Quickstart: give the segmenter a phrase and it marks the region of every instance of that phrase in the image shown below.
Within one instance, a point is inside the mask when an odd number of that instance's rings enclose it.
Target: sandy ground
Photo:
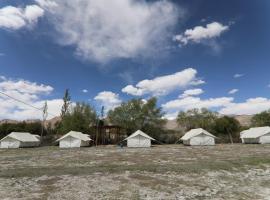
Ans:
[[[258,199],[270,200],[270,145],[237,145],[219,145],[211,147],[187,147],[180,145],[170,145],[158,146],[148,149],[122,149],[112,146],[61,150],[57,147],[48,147],[25,149],[14,149],[0,150],[0,199],[117,199],[177,199],[181,200],[196,199],[224,199],[228,200],[247,199],[253,200]]]

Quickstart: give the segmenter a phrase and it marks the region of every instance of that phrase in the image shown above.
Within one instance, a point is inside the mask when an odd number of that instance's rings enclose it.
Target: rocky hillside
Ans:
[[[49,120],[45,121],[45,125],[46,127],[50,124],[53,128],[56,124],[56,123],[60,121],[60,117],[55,117]],[[12,120],[8,119],[3,119],[5,120],[0,120],[0,125],[4,123],[13,123],[15,124],[21,122],[23,121]],[[28,119],[30,120],[24,120],[23,122],[28,123],[40,122],[40,120],[38,120],[32,119],[34,120]]]
[[[237,120],[238,120],[241,125],[244,126],[250,126],[251,122],[252,115],[238,115],[234,116],[231,117],[233,117]],[[166,124],[165,125],[165,129],[169,130],[180,131],[184,129],[178,125],[176,119],[172,120],[168,120]]]

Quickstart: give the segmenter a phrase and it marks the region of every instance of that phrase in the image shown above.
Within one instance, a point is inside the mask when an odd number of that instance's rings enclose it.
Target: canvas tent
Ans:
[[[0,141],[1,144],[0,145],[1,148],[13,148],[30,147],[35,147],[40,145],[40,139],[35,135],[29,134],[31,133],[17,132],[13,132],[11,133],[2,139]]]
[[[242,143],[257,144],[269,144],[270,142],[270,127],[268,126],[264,127],[261,127],[251,128],[247,130],[243,131],[240,133],[240,137],[242,141]]]
[[[215,139],[216,137],[207,131],[201,128],[196,128],[198,129],[192,129],[185,134],[181,139],[185,145],[197,145],[202,146],[211,145],[215,145]]]
[[[127,139],[127,146],[130,147],[151,147],[151,143],[152,139],[153,141],[156,139],[154,139],[143,132],[139,130],[138,130],[125,139],[126,141]]]
[[[91,140],[92,140],[89,135],[74,131],[70,131],[70,132],[66,134],[57,140],[56,142],[59,142],[59,147],[62,148],[69,148],[80,147],[89,146]]]

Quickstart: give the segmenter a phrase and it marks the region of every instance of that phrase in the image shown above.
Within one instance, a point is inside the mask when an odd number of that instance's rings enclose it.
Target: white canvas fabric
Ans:
[[[62,148],[71,148],[78,147],[89,146],[89,142],[92,140],[89,135],[81,133],[81,132],[70,131],[70,132],[58,139],[57,142],[59,142],[59,147]]]
[[[125,139],[126,140],[131,139],[129,138],[137,137],[135,136],[140,135],[151,140],[156,140],[145,133],[140,130],[138,130]]]
[[[57,140],[58,141],[59,141],[69,136],[71,136],[71,137],[79,139],[85,141],[90,141],[92,140],[88,134],[84,134],[80,132],[72,131],[70,131],[70,132],[66,134]]]
[[[151,140],[155,140],[155,139],[149,136],[143,132],[139,130],[137,131],[125,139],[126,141],[127,139],[127,146],[130,147],[141,147],[145,148],[147,147],[151,147]]]
[[[0,147],[3,148],[13,148],[28,147],[32,147],[39,146],[40,142],[40,139],[35,135],[30,134],[30,133],[17,132],[13,132],[11,133],[2,139],[0,141],[1,142]]]
[[[23,132],[12,132],[1,140],[0,141],[1,141],[8,137],[11,138],[15,139],[22,142],[39,142],[39,139],[34,135],[29,133]]]
[[[202,146],[211,145],[215,145],[215,140],[216,136],[213,135],[207,131],[201,128],[197,128],[199,129],[193,129],[187,132],[181,139],[185,145],[195,145]]]
[[[270,133],[270,127],[268,126],[264,127],[259,127],[251,128],[247,130],[241,132],[240,137],[241,138],[257,138],[267,134]]]
[[[242,143],[251,144],[270,144],[270,127],[268,126],[264,127],[259,127],[251,128],[247,130],[243,131],[240,133],[240,137],[242,141]]]
[[[196,128],[198,129],[192,129],[185,134],[181,139],[182,140],[186,140],[190,139],[194,137],[203,134],[201,135],[206,135],[210,137],[216,138],[217,137],[213,135],[207,131],[201,128]]]

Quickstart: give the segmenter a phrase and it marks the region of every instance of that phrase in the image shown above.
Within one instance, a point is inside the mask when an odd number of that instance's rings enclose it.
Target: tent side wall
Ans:
[[[269,134],[264,135],[259,138],[259,143],[262,144],[270,144],[270,133],[267,133]]]
[[[6,138],[0,142],[0,148],[19,148],[20,146],[20,141],[16,140],[12,138],[6,137],[8,138]]]
[[[85,147],[90,145],[90,141],[81,141],[81,147]]]
[[[261,139],[257,138],[242,138],[242,143],[249,144],[257,144],[261,141],[258,141]]]
[[[183,144],[186,145],[190,145],[190,140],[183,140]]]
[[[215,145],[215,139],[212,137],[205,135],[199,135],[197,136],[196,136],[190,139],[190,145],[192,145],[197,146],[195,145],[204,146],[208,146]]]
[[[20,142],[20,147],[36,147],[40,145],[40,144],[39,140],[38,142]]]
[[[79,139],[68,136],[68,137],[65,138],[59,141],[59,147],[62,148],[71,148],[80,147],[81,145],[81,140]]]
[[[127,141],[127,146],[130,147],[151,147],[151,140],[148,138],[146,138],[142,136],[138,135],[138,136],[131,138],[130,137]]]

